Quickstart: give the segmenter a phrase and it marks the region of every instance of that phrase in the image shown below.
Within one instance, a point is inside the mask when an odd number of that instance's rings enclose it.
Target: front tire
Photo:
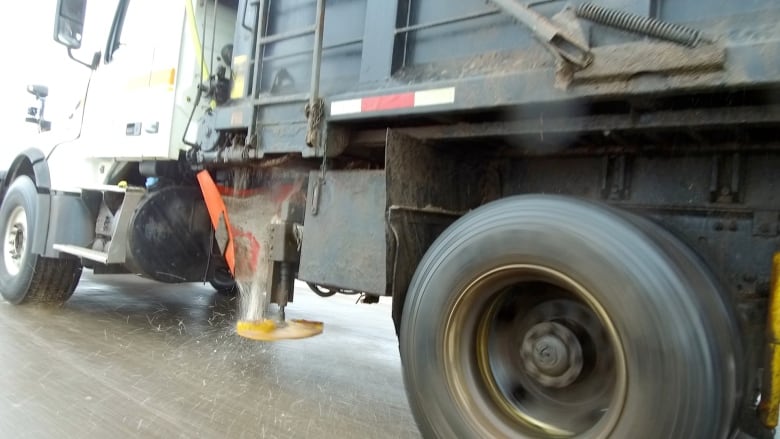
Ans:
[[[62,303],[70,297],[78,284],[82,269],[80,261],[73,259],[60,259],[46,258],[32,252],[32,244],[37,238],[34,234],[37,218],[37,190],[31,179],[25,175],[16,178],[9,188],[0,208],[0,230],[3,240],[0,246],[2,251],[0,267],[0,293],[4,299],[13,304],[32,303]]]
[[[520,196],[491,203],[463,217],[440,236],[425,255],[410,286],[403,313],[400,340],[405,382],[413,412],[424,437],[637,437],[694,438],[720,438],[729,434],[741,394],[738,335],[734,315],[714,278],[690,250],[655,224],[598,204],[557,196]]]

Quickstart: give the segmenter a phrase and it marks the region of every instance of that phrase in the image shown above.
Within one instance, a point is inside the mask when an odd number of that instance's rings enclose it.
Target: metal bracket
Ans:
[[[323,156],[323,161],[321,166],[320,173],[317,178],[317,180],[313,189],[313,192],[311,204],[311,212],[312,216],[316,216],[319,212],[321,194],[322,188],[325,183],[326,165],[325,156]]]
[[[294,223],[288,222],[281,222],[279,223],[274,223],[269,226],[269,258],[271,261],[284,262],[298,262],[300,257],[298,250],[298,244],[294,232]]]
[[[604,199],[611,200],[620,200],[627,199],[629,195],[630,185],[630,170],[629,161],[625,155],[609,156],[604,158],[602,168],[601,195]]]
[[[305,113],[307,120],[306,144],[310,147],[318,147],[320,143],[320,135],[322,124],[321,125],[324,105],[323,100],[318,98],[311,103],[307,104],[305,108]]]
[[[528,27],[553,55],[560,59],[564,60],[580,69],[586,68],[592,61],[593,57],[590,48],[582,38],[578,38],[565,29],[544,16],[534,11],[527,6],[519,3],[514,0],[489,0],[503,11]]]
[[[323,145],[322,154],[322,159],[320,167],[320,173],[313,191],[311,215],[315,216],[319,213],[320,201],[322,188],[325,183],[325,177],[327,169],[327,142]],[[310,116],[309,120],[310,124],[310,128],[307,134],[307,142],[310,134],[314,135],[316,140],[318,140],[319,129],[313,131],[311,127],[312,119]],[[319,104],[318,106],[320,115],[315,125],[319,126],[322,112],[322,100],[318,100]]]
[[[307,105],[306,110],[308,121],[308,127],[306,137],[306,144],[311,147],[315,147],[319,146],[319,138],[320,122],[322,118],[323,110],[323,102],[319,95],[319,85],[322,60],[324,26],[325,0],[317,0],[316,5],[316,14],[314,28],[314,43],[312,61],[310,90],[309,101]]]
[[[714,155],[712,159],[711,180],[709,191],[710,191],[710,202],[717,203],[738,203],[740,199],[741,161],[741,157],[739,153],[735,153],[725,156],[718,154]]]

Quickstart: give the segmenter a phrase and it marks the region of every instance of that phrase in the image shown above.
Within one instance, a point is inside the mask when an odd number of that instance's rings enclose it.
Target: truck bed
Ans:
[[[595,2],[598,6],[649,17],[702,32],[702,41],[692,47],[622,30],[575,16],[576,1],[567,10],[565,2],[535,2],[530,9],[574,34],[580,35],[591,51],[593,61],[584,68],[566,69],[527,27],[492,3],[479,0],[326,0],[319,96],[325,100],[325,119],[339,123],[367,123],[401,115],[419,124],[422,116],[445,116],[455,120],[474,119],[474,115],[542,105],[563,105],[576,109],[574,103],[655,99],[660,97],[728,90],[774,88],[780,81],[780,24],[780,6],[772,0],[734,2],[725,0],[645,1],[609,0]],[[302,31],[314,23],[316,10],[315,0],[261,1],[242,0],[234,45],[234,75],[243,89],[235,91],[228,110],[217,115],[217,127],[240,129],[255,117],[259,142],[266,153],[302,152],[308,156],[322,153],[301,146],[299,135],[305,121],[301,109],[311,89],[313,35]],[[410,106],[403,103],[413,92],[443,92],[448,95],[430,105]],[[251,21],[260,22],[263,44],[252,38]],[[361,99],[385,97],[378,105],[368,105]],[[255,70],[253,59],[260,60]]]

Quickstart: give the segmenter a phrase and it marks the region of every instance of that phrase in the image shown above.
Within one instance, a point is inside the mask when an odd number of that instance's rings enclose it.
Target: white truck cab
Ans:
[[[233,289],[232,278],[221,268],[219,252],[214,255],[211,225],[191,169],[183,170],[178,161],[197,137],[196,121],[210,106],[215,94],[203,90],[212,69],[231,61],[222,59],[221,47],[229,54],[237,8],[236,2],[220,2],[124,0],[96,4],[103,17],[88,17],[94,21],[84,34],[88,7],[84,0],[59,0],[53,39],[67,47],[69,56],[91,70],[89,81],[71,124],[62,129],[58,126],[25,142],[5,149],[8,155],[1,163],[0,231],[3,235],[0,271],[0,291],[5,299],[15,303],[30,301],[62,302],[69,297],[76,285],[83,265],[94,268],[96,272],[136,272],[165,282],[212,281],[218,289]],[[98,53],[80,50],[83,41],[100,42]],[[219,30],[206,36],[204,22]],[[221,282],[215,279],[215,271],[222,274]]]

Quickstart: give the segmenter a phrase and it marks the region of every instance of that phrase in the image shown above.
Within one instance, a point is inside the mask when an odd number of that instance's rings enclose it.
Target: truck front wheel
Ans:
[[[3,240],[0,244],[2,251],[0,267],[0,292],[5,300],[13,304],[19,304],[27,302],[36,303],[62,303],[70,297],[78,284],[82,269],[80,261],[73,259],[60,259],[46,258],[31,252],[37,215],[37,190],[31,179],[26,176],[18,176],[10,186],[0,208],[0,230]]]
[[[415,275],[406,298],[400,334],[401,356],[410,404],[424,437],[636,437],[703,438],[725,437],[731,429],[740,394],[741,379],[738,337],[734,314],[711,274],[690,250],[658,226],[640,218],[597,204],[559,196],[520,196],[491,203],[461,218],[439,237],[426,254]]]

